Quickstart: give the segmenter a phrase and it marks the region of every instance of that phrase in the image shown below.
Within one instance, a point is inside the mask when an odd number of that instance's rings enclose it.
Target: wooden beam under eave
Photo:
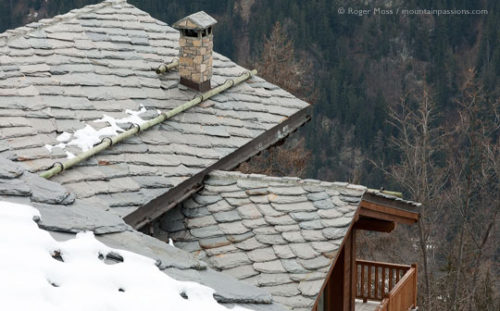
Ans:
[[[394,230],[397,224],[393,221],[382,220],[371,218],[364,217],[360,217],[358,221],[354,224],[354,229],[380,232],[384,232],[388,233]]]
[[[365,217],[372,218],[380,220],[390,221],[398,223],[407,224],[411,224],[415,223],[415,221],[410,219],[397,216],[390,214],[361,207],[359,210],[359,214],[361,217]]]
[[[360,204],[360,208],[359,215],[388,221],[393,221],[398,223],[409,224],[413,224],[417,222],[419,217],[418,213],[387,206],[364,200],[362,200]]]

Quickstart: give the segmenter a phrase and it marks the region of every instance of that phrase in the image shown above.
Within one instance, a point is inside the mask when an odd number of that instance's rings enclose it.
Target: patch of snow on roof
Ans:
[[[161,272],[152,259],[127,251],[110,248],[96,240],[92,232],[81,232],[73,239],[63,242],[55,241],[47,231],[39,229],[35,221],[40,215],[37,209],[29,206],[0,201],[0,279],[0,310],[76,311],[91,310],[97,311],[160,310],[228,310],[223,306],[217,303],[213,297],[213,289],[191,282],[180,282]],[[244,310],[240,306],[232,310]]]
[[[88,124],[83,128],[76,131],[73,134],[64,132],[56,138],[59,144],[53,145],[45,145],[45,148],[51,152],[53,148],[60,148],[64,150],[67,146],[75,146],[80,148],[84,152],[92,148],[96,144],[100,143],[103,137],[110,137],[115,136],[124,131],[118,124],[125,124],[129,123],[141,125],[145,122],[139,115],[148,111],[142,104],[140,110],[136,111],[127,109],[125,111],[129,116],[120,119],[116,119],[105,114],[101,119],[94,120],[94,122],[107,122],[109,126],[97,130]],[[68,160],[75,156],[74,154],[66,152]]]
[[[64,152],[66,153],[67,159],[72,159],[76,157],[74,154],[68,151]]]
[[[56,139],[58,140],[56,141],[63,142],[68,142],[71,138],[71,134],[67,132],[63,132],[63,133],[59,135]]]

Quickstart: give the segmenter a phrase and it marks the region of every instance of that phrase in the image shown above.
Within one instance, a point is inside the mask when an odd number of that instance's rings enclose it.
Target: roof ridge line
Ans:
[[[261,180],[278,183],[287,184],[293,184],[294,182],[299,186],[313,186],[338,190],[344,189],[345,190],[359,191],[360,195],[369,194],[388,199],[412,205],[418,207],[422,205],[421,203],[415,201],[404,199],[402,192],[383,190],[385,189],[372,189],[360,184],[354,184],[347,182],[342,182],[336,181],[332,182],[328,181],[324,181],[317,179],[304,178],[285,176],[281,177],[261,174],[249,173],[243,173],[239,171],[213,170],[209,176],[213,176],[217,178],[224,178],[243,179],[243,178],[255,181]]]
[[[83,14],[91,13],[103,8],[119,3],[127,3],[127,0],[106,0],[99,3],[87,5],[80,8],[74,9],[66,13],[57,15],[53,17],[49,18],[45,18],[13,29],[9,29],[0,34],[0,46],[4,46],[11,40],[16,39],[25,35],[33,31],[39,30],[56,24],[65,21],[70,20]]]
[[[244,173],[237,171],[233,171],[217,170],[210,173],[212,175],[219,177],[240,178],[244,178],[252,180],[263,180],[272,182],[276,182],[286,184],[296,183],[302,185],[306,185],[317,186],[327,188],[342,188],[352,190],[356,190],[362,192],[368,191],[368,188],[366,186],[345,182],[333,181],[335,182],[324,181],[317,179],[304,178],[287,176],[273,176],[262,174],[249,173]]]

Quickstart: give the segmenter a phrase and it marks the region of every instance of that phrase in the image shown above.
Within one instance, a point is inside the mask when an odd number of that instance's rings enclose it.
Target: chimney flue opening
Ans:
[[[181,32],[183,36],[188,37],[206,37],[212,34],[212,27],[209,27],[209,28],[198,31],[190,29],[182,29]]]

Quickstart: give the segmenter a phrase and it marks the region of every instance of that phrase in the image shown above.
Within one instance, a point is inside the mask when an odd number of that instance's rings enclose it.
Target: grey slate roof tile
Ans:
[[[204,249],[208,249],[222,247],[228,245],[232,244],[231,243],[225,236],[219,236],[221,237],[210,238],[200,239],[199,241],[199,245],[200,246],[195,250],[199,250],[201,248],[198,248],[200,247]]]
[[[225,255],[233,252],[237,250],[235,246],[231,244],[227,245],[212,248],[208,248],[204,249],[206,254],[206,255],[211,257],[213,256],[217,256],[222,254]]]
[[[258,219],[262,217],[262,215],[255,205],[253,204],[247,204],[249,205],[245,205],[237,207],[236,209],[242,219]]]
[[[256,277],[257,281],[257,284],[261,286],[269,286],[285,284],[291,283],[292,281],[288,273],[276,273],[268,274],[264,273],[262,274],[261,274]]]
[[[252,231],[250,231],[240,234],[231,234],[227,235],[228,240],[229,240],[234,243],[236,243],[247,240],[255,235]]]
[[[239,214],[236,210],[230,210],[232,211],[223,212],[213,213],[213,215],[217,221],[217,222],[221,223],[239,221],[237,220],[241,220],[241,218]]]
[[[245,253],[240,252],[238,253],[230,253],[222,255],[210,257],[209,260],[212,265],[216,268],[222,270],[232,268],[243,265],[244,264],[250,264],[251,262],[250,260]]]
[[[248,257],[254,262],[262,262],[269,261],[277,258],[274,251],[272,247],[267,247],[265,248],[261,248],[257,249],[247,252]]]
[[[247,251],[253,250],[265,246],[265,244],[263,244],[256,240],[255,237],[251,237],[253,238],[250,238],[241,242],[235,244],[235,246],[242,250]]]
[[[265,290],[275,296],[291,297],[300,294],[299,290],[296,288],[298,287],[293,284],[288,284],[284,285],[270,286],[261,287]]]
[[[249,229],[246,227],[240,222],[231,222],[229,223],[220,223],[219,226],[220,230],[226,234],[229,235],[241,234],[249,232]]]
[[[303,266],[298,263],[296,259],[283,259],[282,262],[282,264],[285,268],[287,272],[292,273],[307,273],[310,271],[306,269]],[[294,283],[295,287],[297,287],[296,283],[295,285]]]
[[[294,232],[284,232],[282,233],[282,237],[288,242],[292,243],[297,242],[295,243],[305,242],[305,240],[303,237],[301,232],[300,231],[296,231]]]
[[[288,259],[296,257],[296,256],[290,247],[291,246],[284,244],[286,245],[273,245],[273,248],[275,253],[278,258],[284,259]]]
[[[293,203],[307,202],[308,200],[305,196],[295,195],[297,196],[285,195],[278,195],[276,196],[272,194],[268,196],[269,201],[275,204],[288,204],[286,205]]]
[[[282,264],[280,260],[273,260],[275,261],[260,262],[256,262],[253,264],[253,268],[257,271],[268,274],[282,273],[286,271]]]
[[[279,216],[265,216],[264,218],[269,224],[276,225],[291,225],[296,224],[295,220],[294,220],[288,215],[283,215]]]
[[[31,194],[31,190],[28,185],[27,185],[23,182],[21,180],[13,179],[0,179],[0,196],[4,195],[5,196],[30,196]]]
[[[207,209],[211,212],[213,213],[225,211],[229,211],[235,208],[231,205],[225,200],[221,200],[214,203],[207,205]]]
[[[317,257],[318,253],[313,249],[309,243],[291,243],[289,245],[292,251],[298,258],[305,259],[309,259]]]
[[[276,217],[281,216],[286,214],[284,212],[275,210],[270,204],[257,204],[257,206],[259,210],[264,216],[271,217]],[[267,201],[265,202],[260,202],[263,203],[267,203]]]
[[[0,178],[5,179],[11,179],[16,178],[23,174],[23,168],[19,165],[12,162],[1,157],[0,158]]]
[[[266,225],[260,226],[256,228],[253,228],[253,232],[257,234],[258,235],[263,235],[278,234],[279,232],[280,231],[276,230],[275,226],[267,225],[267,222]]]
[[[322,201],[309,202],[311,201],[307,201],[298,203],[280,204],[275,204],[273,203],[271,204],[275,210],[285,212],[289,212],[314,211],[318,208],[319,208],[316,204],[317,202],[321,202]],[[327,200],[322,200],[325,201]]]
[[[304,221],[300,222],[299,225],[301,229],[306,230],[322,229],[324,226],[322,222],[322,220],[316,219],[317,220]],[[350,224],[350,221],[349,222]]]
[[[312,242],[311,244],[313,248],[317,251],[321,253],[329,252],[333,251],[337,249],[339,245],[331,242],[321,241],[319,242]]]
[[[320,241],[324,240],[324,237],[321,230],[302,230],[301,233],[303,237],[306,241]]]
[[[292,224],[290,225],[275,225],[274,227],[277,232],[281,232],[296,231],[300,230],[300,227],[296,224]]]
[[[330,259],[323,256],[319,256],[311,259],[299,259],[300,264],[306,268],[306,269],[313,270],[329,266],[331,264],[331,260]]]
[[[317,214],[322,218],[337,218],[342,216],[343,212],[339,209],[333,209],[323,210],[319,210]]]
[[[315,296],[317,292],[319,292],[323,284],[323,280],[318,280],[314,281],[304,281],[299,283],[298,290],[305,296]]]
[[[324,227],[331,227],[340,228],[348,226],[351,222],[352,216],[350,217],[343,217],[328,219],[322,219],[321,222]]]
[[[252,265],[242,265],[244,266],[240,266],[233,268],[224,270],[224,273],[226,273],[238,279],[245,279],[256,275],[259,274],[253,267]]]
[[[221,236],[224,234],[219,228],[219,226],[215,225],[211,225],[213,226],[209,226],[200,228],[194,228],[190,230],[191,234],[195,237],[200,238],[214,237]]]
[[[334,228],[326,228],[322,230],[324,236],[328,239],[337,239],[342,237],[346,234],[347,230],[347,227],[346,229]]]
[[[245,227],[253,229],[258,228],[267,225],[267,222],[262,218],[255,218],[257,219],[247,220],[243,220],[242,222]]]
[[[217,221],[215,220],[213,215],[205,215],[207,216],[203,216],[195,218],[191,218],[187,220],[187,226],[190,228],[202,228],[213,225],[217,224]]]
[[[280,234],[257,234],[256,237],[257,241],[264,244],[273,245],[286,244],[286,242],[282,237]]]

